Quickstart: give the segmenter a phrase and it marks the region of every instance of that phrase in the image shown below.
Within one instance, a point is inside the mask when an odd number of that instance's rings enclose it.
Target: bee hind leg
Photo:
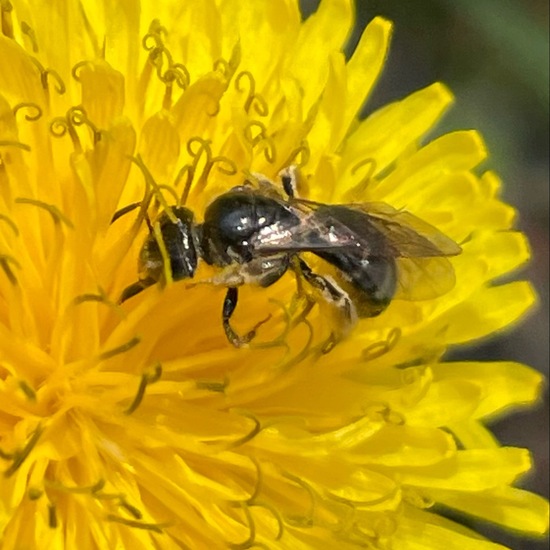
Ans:
[[[227,338],[235,347],[239,348],[246,345],[256,336],[256,332],[259,327],[270,319],[271,315],[256,324],[248,333],[243,336],[239,336],[230,325],[230,319],[236,308],[238,300],[238,289],[235,287],[229,287],[227,290],[222,309],[222,321],[224,330]]]
[[[314,272],[304,260],[298,258],[294,266],[295,271],[300,275],[314,288],[319,290],[324,300],[337,308],[343,316],[343,326],[339,328],[340,337],[336,332],[332,331],[327,341],[322,348],[322,353],[327,353],[332,350],[341,338],[341,336],[346,334],[350,328],[354,325],[357,319],[357,314],[355,306],[347,293],[333,280],[329,277],[322,276]]]
[[[133,283],[124,289],[118,301],[118,304],[121,304],[127,300],[135,296],[150,286],[151,286],[157,282],[151,278],[147,278]]]

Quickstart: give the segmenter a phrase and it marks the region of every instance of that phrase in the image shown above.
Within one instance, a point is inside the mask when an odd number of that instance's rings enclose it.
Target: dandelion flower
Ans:
[[[443,362],[445,349],[489,335],[519,319],[536,299],[528,282],[493,285],[494,280],[525,262],[530,254],[524,236],[512,229],[514,210],[499,200],[497,175],[476,169],[487,153],[475,131],[454,132],[426,143],[422,138],[453,101],[446,87],[436,83],[359,121],[358,114],[384,64],[392,25],[374,18],[347,62],[342,52],[353,22],[352,0],[324,0],[315,14],[303,22],[297,0],[197,0],[182,2],[1,1],[0,6],[0,464],[0,518],[3,548],[400,548],[501,548],[439,514],[443,507],[535,535],[547,530],[547,503],[511,485],[532,466],[528,450],[500,447],[483,423],[511,407],[535,402],[542,378],[530,368],[513,363]],[[409,211],[462,245],[462,254],[451,259],[457,283],[444,295],[424,301],[394,300],[381,316],[363,320],[328,353],[321,353],[334,321],[329,305],[315,299],[302,314],[293,274],[266,289],[244,286],[234,322],[243,331],[271,314],[249,346],[237,349],[228,343],[219,320],[224,287],[182,282],[153,286],[119,306],[122,290],[137,280],[136,260],[148,230],[143,206],[111,222],[115,213],[153,193],[150,212],[182,200],[199,216],[214,198],[255,172],[275,181],[281,168],[298,165],[306,198],[326,203],[381,202]],[[195,280],[208,279],[210,270],[202,264]]]

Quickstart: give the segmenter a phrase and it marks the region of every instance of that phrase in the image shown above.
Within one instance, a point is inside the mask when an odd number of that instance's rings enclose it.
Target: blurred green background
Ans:
[[[465,128],[476,128],[482,133],[492,156],[483,167],[497,170],[504,181],[503,199],[517,207],[520,214],[518,225],[529,237],[533,251],[533,261],[515,278],[527,278],[536,285],[540,298],[540,307],[522,324],[479,345],[453,353],[449,359],[515,360],[533,366],[548,376],[549,362],[549,24],[549,1],[544,0],[357,0],[357,27],[350,45],[351,51],[363,28],[377,14],[393,21],[395,26],[389,58],[383,74],[365,109],[365,115],[391,101],[397,100],[435,81],[445,82],[456,96],[456,104],[437,129],[438,133]],[[543,402],[535,409],[514,414],[491,425],[502,444],[531,448],[537,469],[522,482],[522,486],[548,497],[549,488],[549,407],[547,390]],[[548,541],[526,540],[487,525],[475,525],[477,529],[494,540],[517,550],[542,550],[548,548]],[[304,15],[312,13],[319,4],[319,0],[301,0]]]

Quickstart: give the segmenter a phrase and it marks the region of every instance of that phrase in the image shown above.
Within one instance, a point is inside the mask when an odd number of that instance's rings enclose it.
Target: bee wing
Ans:
[[[443,256],[437,256],[424,258],[412,258],[402,257],[397,259],[398,279],[398,284],[395,298],[409,300],[413,301],[433,299],[446,293],[454,287],[456,280],[454,268],[448,258]]]
[[[332,205],[338,207],[343,207],[362,212],[368,216],[368,222],[385,237],[390,247],[390,255],[397,257],[419,257],[450,256],[460,254],[461,250],[460,246],[433,226],[410,213],[406,211],[398,210],[385,203],[379,202],[368,203]],[[292,204],[303,212],[312,212],[322,208],[326,226],[327,220],[337,229],[337,233],[346,236],[351,229],[339,220],[330,217],[330,206],[312,201],[301,199],[293,199]],[[355,240],[368,249],[369,245],[368,239],[363,242],[360,232],[355,232]],[[340,246],[349,246],[349,239],[343,238]]]
[[[388,250],[386,255],[396,258],[398,269],[398,288],[395,298],[411,300],[428,300],[444,294],[455,286],[455,274],[453,266],[446,256],[458,255],[462,250],[459,245],[428,223],[407,212],[398,210],[384,203],[366,203],[362,204],[338,205],[366,214],[365,223],[375,229],[375,234],[370,230],[363,232],[357,229],[351,233],[353,237],[352,244],[356,246],[358,242],[367,251],[371,248],[378,232],[384,236]],[[339,248],[350,246],[350,228],[344,222],[340,213],[337,219],[330,215],[330,207],[309,201],[300,201],[300,207],[304,211],[314,212],[318,210],[322,213],[324,227],[334,226],[336,234],[342,237]]]
[[[369,222],[385,236],[397,260],[398,272],[398,288],[395,297],[399,299],[416,300],[428,300],[445,294],[454,287],[456,280],[455,271],[447,256],[458,255],[461,251],[461,247],[433,226],[408,212],[398,210],[384,203],[368,203],[354,206],[369,215]]]
[[[460,254],[462,248],[451,239],[430,224],[408,212],[398,210],[384,203],[369,203],[355,206],[370,216],[370,222],[383,234],[394,249],[394,255],[398,257],[423,258],[435,256],[451,256]]]
[[[312,252],[342,250],[357,246],[357,241],[351,231],[336,220],[339,231],[332,234],[327,232],[326,224],[322,223],[313,216],[304,216],[300,224],[282,231],[275,231],[256,236],[252,243],[255,252],[262,254]]]

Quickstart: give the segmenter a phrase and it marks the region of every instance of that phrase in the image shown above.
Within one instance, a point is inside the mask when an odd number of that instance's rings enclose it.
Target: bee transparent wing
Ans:
[[[460,254],[461,250],[460,246],[432,225],[408,212],[397,210],[383,203],[371,203],[358,206],[360,210],[365,212],[369,215],[371,223],[384,234],[395,249],[394,252],[396,257],[416,257],[451,256]]]
[[[397,259],[398,279],[398,285],[395,298],[414,301],[429,300],[443,295],[448,292],[454,287],[456,280],[454,268],[447,257],[439,256],[435,257],[416,258],[402,257]]]
[[[460,254],[461,247],[433,226],[408,212],[397,210],[384,203],[371,203],[358,206],[360,210],[368,213],[370,222],[385,236],[392,249],[393,255],[397,258],[398,274],[398,289],[394,298],[412,300],[426,300],[435,298],[448,292],[454,287],[456,280],[454,268],[447,257]]]
[[[388,249],[386,256],[396,258],[398,269],[398,288],[395,298],[411,300],[428,300],[444,294],[454,287],[456,278],[453,266],[447,257],[459,254],[462,250],[454,241],[426,222],[407,212],[398,210],[384,203],[366,203],[362,204],[338,205],[366,214],[365,224],[371,226],[377,232],[384,236]],[[305,210],[314,211],[322,209],[325,227],[332,224],[336,229],[335,233],[344,237],[340,239],[339,248],[344,249],[350,245],[350,228],[342,221],[330,216],[330,210],[324,205],[308,201],[300,201],[300,206]],[[359,243],[367,251],[372,248],[373,231],[362,232],[358,230],[352,233],[354,238],[353,245]]]
[[[361,212],[368,216],[368,222],[385,237],[390,247],[389,255],[396,257],[418,257],[451,256],[460,254],[461,250],[460,246],[433,226],[410,213],[406,211],[398,210],[385,203],[379,202],[371,203],[333,205]],[[322,209],[326,226],[328,220],[336,229],[336,233],[349,236],[350,228],[337,219],[329,217],[330,206],[323,204],[301,199],[296,199],[291,202],[304,212]],[[369,248],[369,241],[363,239],[359,231],[354,232],[355,240],[367,249]],[[347,238],[343,238],[340,246],[348,246],[351,241]]]

